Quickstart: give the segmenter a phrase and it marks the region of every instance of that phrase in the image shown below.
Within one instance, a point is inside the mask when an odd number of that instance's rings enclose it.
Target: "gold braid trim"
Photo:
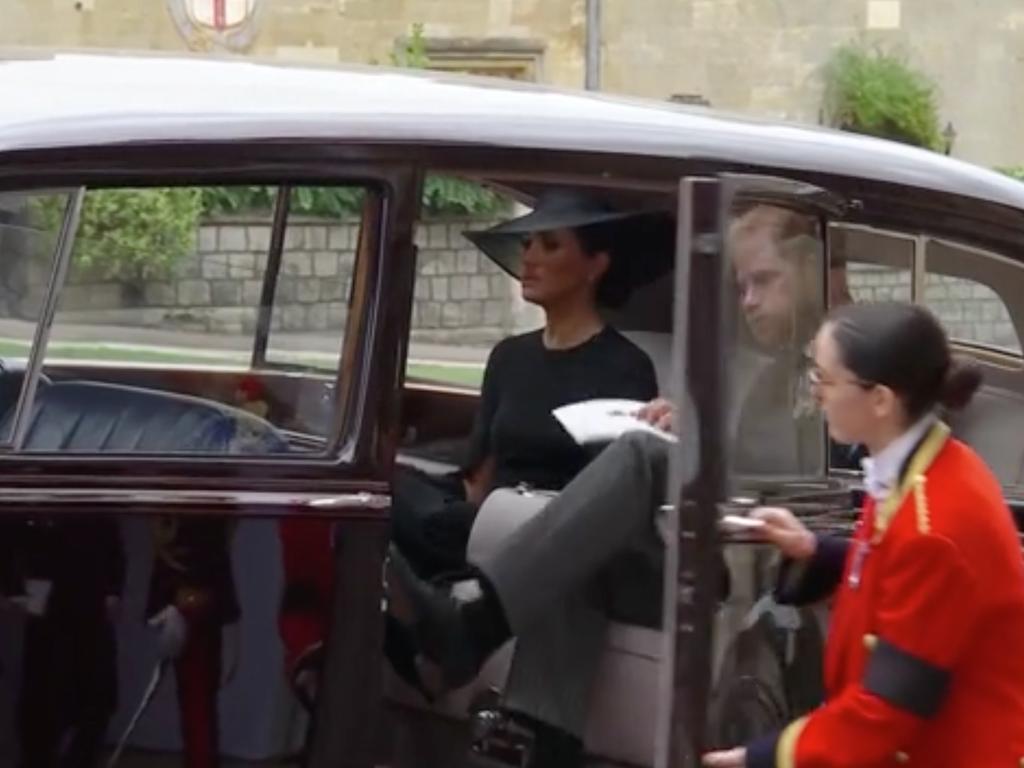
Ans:
[[[886,499],[879,509],[875,519],[872,543],[877,545],[884,537],[893,519],[904,501],[913,488],[917,478],[923,476],[945,445],[951,431],[945,423],[938,421],[930,429],[927,435],[915,451],[909,462],[908,469],[899,485]]]
[[[776,768],[796,768],[796,749],[799,738],[809,721],[809,717],[802,717],[789,725],[781,732],[776,748]]]
[[[918,475],[914,480],[915,505],[916,507],[918,529],[919,533],[926,534],[930,532],[930,515],[925,488],[926,484],[926,479],[924,475]]]

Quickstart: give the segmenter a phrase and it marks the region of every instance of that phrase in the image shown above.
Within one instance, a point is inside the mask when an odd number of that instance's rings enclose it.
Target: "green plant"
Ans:
[[[335,218],[355,215],[359,212],[363,197],[363,190],[356,187],[316,187],[302,186],[293,188],[289,210],[290,214],[317,216]],[[274,208],[278,188],[269,186],[241,186],[237,187],[211,187],[202,189],[202,213],[207,216],[260,213],[269,214]]]
[[[1010,166],[1008,167],[1002,167],[996,168],[996,170],[1019,181],[1024,182],[1024,166]]]
[[[427,51],[426,41],[423,34],[423,24],[418,22],[412,24],[410,36],[401,41],[399,48],[390,54],[390,61],[393,66],[404,68],[425,69],[429,66],[429,58]]]
[[[927,76],[913,69],[902,56],[854,43],[838,49],[824,68],[825,87],[823,109],[827,123],[837,128],[937,150],[942,148],[935,86]]]
[[[433,216],[450,215],[489,215],[507,212],[510,208],[510,202],[496,193],[483,186],[452,177],[436,175],[429,175],[425,181],[423,195],[423,206],[426,213]]]
[[[194,246],[198,221],[201,213],[201,192],[193,188],[130,188],[126,189],[90,189],[84,197],[71,265],[73,273],[120,280],[127,286],[140,287],[145,281],[169,274],[177,261],[190,253]],[[33,212],[37,225],[50,231],[58,232],[65,210],[65,200],[57,195],[40,199]]]

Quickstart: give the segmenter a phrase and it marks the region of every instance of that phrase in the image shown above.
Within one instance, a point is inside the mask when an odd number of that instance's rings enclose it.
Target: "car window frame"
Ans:
[[[399,250],[406,242],[411,246],[411,223],[422,186],[413,162],[395,158],[365,157],[324,161],[324,147],[285,146],[257,160],[243,152],[241,158],[219,146],[177,146],[165,162],[157,149],[149,149],[149,162],[125,172],[122,159],[100,150],[100,157],[90,162],[58,148],[38,153],[31,165],[49,165],[48,172],[31,174],[27,171],[0,174],[0,191],[35,192],[49,190],[174,186],[211,186],[244,184],[287,185],[359,185],[379,195],[370,229],[362,222],[359,248],[367,252],[355,261],[348,323],[340,351],[339,366],[332,378],[335,390],[335,412],[324,452],[263,455],[27,452],[13,450],[13,444],[0,444],[0,472],[21,475],[30,486],[33,478],[50,473],[74,476],[76,483],[150,485],[155,477],[173,477],[169,484],[201,488],[234,487],[244,482],[273,486],[283,481],[318,478],[326,491],[348,485],[348,477],[381,474],[383,452],[376,432],[392,425],[374,421],[382,406],[389,415],[395,409],[369,400],[385,397],[370,392],[370,382],[382,373],[371,360],[373,350],[380,345],[381,316],[400,323],[403,310],[380,311],[389,294],[404,293],[405,272],[411,289],[412,272]],[[31,413],[32,402],[25,394],[35,392],[47,348],[34,340],[30,353],[39,356],[39,369],[27,377],[19,398],[24,397],[24,413]],[[48,287],[46,301],[57,304],[64,279]],[[73,250],[72,241],[61,264],[53,264],[63,279]],[[388,350],[388,357],[395,357],[401,350]]]
[[[950,335],[950,341],[953,345],[998,358],[1001,363],[1006,364],[1014,362],[1017,369],[1024,368],[1024,303],[1018,308],[1014,302],[1007,302],[998,286],[981,280],[974,276],[966,277],[937,272],[931,273],[941,276],[958,277],[985,287],[992,291],[1003,305],[1011,322],[1020,347],[1020,351]],[[929,235],[923,235],[921,239],[920,257],[922,278],[921,305],[927,307],[924,298],[924,281],[929,273],[928,262],[928,245],[936,243],[951,249],[968,252],[974,258],[992,261],[1012,269],[1021,270],[1021,284],[1024,285],[1024,263],[991,250],[948,237]]]

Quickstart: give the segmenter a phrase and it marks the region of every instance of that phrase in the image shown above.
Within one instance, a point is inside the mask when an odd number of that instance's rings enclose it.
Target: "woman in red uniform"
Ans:
[[[870,457],[864,461],[867,501],[851,542],[813,536],[787,509],[761,509],[754,513],[766,522],[762,535],[789,557],[779,585],[779,600],[802,603],[834,595],[825,666],[826,702],[808,716],[747,746],[705,755],[705,765],[727,768],[826,768],[919,765],[931,768],[992,768],[1024,765],[1024,566],[1017,531],[995,478],[973,450],[951,437],[936,411],[965,406],[981,381],[979,373],[953,362],[944,332],[930,313],[920,307],[898,304],[844,306],[829,317],[815,339],[813,383],[832,436],[839,442],[864,444]]]

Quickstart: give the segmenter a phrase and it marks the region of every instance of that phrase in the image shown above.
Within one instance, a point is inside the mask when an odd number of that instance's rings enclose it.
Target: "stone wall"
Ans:
[[[179,263],[172,277],[147,283],[138,291],[130,291],[120,282],[98,282],[85,276],[71,276],[59,309],[63,321],[114,323],[131,326],[186,329],[217,333],[252,333],[256,323],[270,238],[270,225],[264,220],[226,219],[205,222],[198,230],[196,252]],[[461,236],[462,230],[489,227],[490,221],[464,219],[422,224],[417,233],[419,252],[413,321],[414,336],[424,341],[493,341],[515,330],[516,283]],[[295,218],[288,224],[271,328],[292,332],[318,332],[342,329],[346,320],[358,232],[357,223]]]
[[[420,340],[482,342],[494,341],[515,330],[515,298],[519,293],[517,283],[462,236],[463,230],[485,228],[490,222],[464,220],[422,225],[417,234],[419,258],[412,323],[414,336]]]
[[[994,346],[1021,353],[1021,342],[1004,303],[992,289],[980,283],[951,276],[928,274],[925,283],[925,303],[936,315],[952,338]],[[849,286],[856,302],[886,301],[909,301],[911,296],[911,276],[909,271],[871,267],[850,263],[849,268]]]
[[[665,99],[677,94],[703,97],[716,108],[807,122],[817,122],[821,100],[820,69],[837,45],[861,38],[905,52],[912,63],[936,80],[942,119],[952,121],[958,134],[953,154],[989,166],[1024,162],[1024,146],[1017,128],[1024,120],[1024,14],[1019,0],[831,0],[605,0],[602,34],[602,88],[609,91]],[[399,39],[417,22],[423,23],[433,67],[505,74],[519,66],[523,76],[562,86],[583,87],[585,66],[585,0],[257,0],[259,15],[241,52],[257,57],[329,63],[387,62]],[[61,0],[4,0],[0,46],[50,46],[179,51],[212,47],[202,34],[186,38],[176,27],[173,10],[185,0]]]
[[[111,323],[129,327],[167,328],[229,334],[251,334],[255,328],[271,227],[265,220],[224,219],[203,223],[198,231],[196,252],[181,262],[172,278],[146,283],[140,292],[128,292],[121,283],[93,281],[72,275],[63,293],[59,311],[62,322]],[[479,219],[450,219],[420,224],[416,236],[419,253],[412,322],[413,338],[421,342],[488,344],[517,331],[540,324],[537,314],[524,311],[517,284],[462,236],[464,230],[485,228],[493,222]],[[288,227],[271,328],[289,332],[326,332],[342,330],[346,321],[358,231],[356,223],[295,218]],[[1004,303],[992,289],[969,280],[933,274],[926,279],[926,302],[955,338],[1021,351],[1020,342]],[[910,300],[911,272],[850,261],[848,274],[851,293],[857,302]],[[44,270],[36,270],[40,282],[49,274]]]

